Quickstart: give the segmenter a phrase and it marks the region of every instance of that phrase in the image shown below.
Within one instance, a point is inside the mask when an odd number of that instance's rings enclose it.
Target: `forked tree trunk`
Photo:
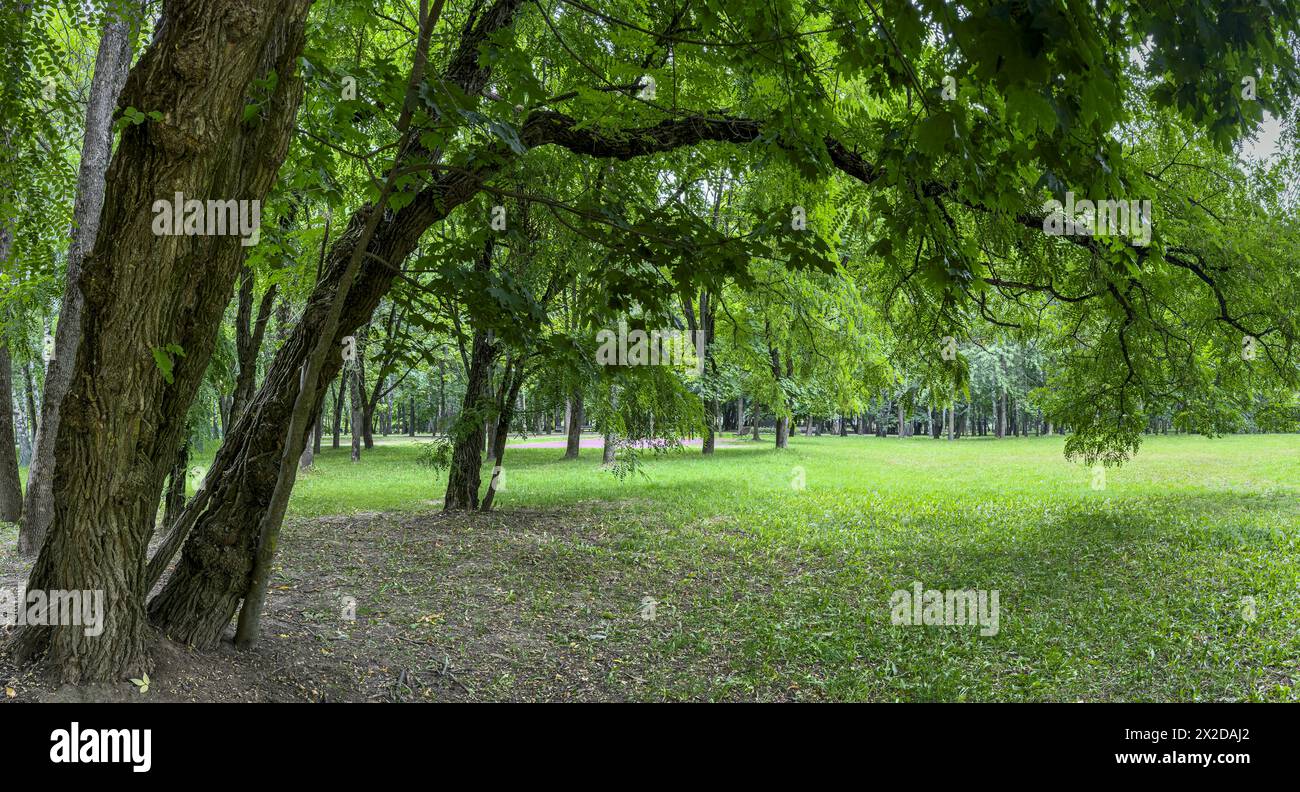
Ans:
[[[776,419],[775,433],[776,437],[776,448],[781,449],[788,448],[789,434],[789,418],[785,416],[778,416]]]
[[[260,300],[255,321],[252,314],[254,280],[252,271],[245,265],[241,273],[236,324],[236,343],[238,370],[235,390],[230,410],[232,421],[237,420],[252,397],[255,387],[257,361],[276,296],[278,284],[271,284]]]
[[[246,250],[237,236],[155,235],[152,202],[175,195],[263,200],[287,151],[303,83],[296,70],[309,0],[284,0],[273,9],[252,0],[174,0],[165,3],[154,41],[129,76],[121,102],[160,113],[159,118],[125,128],[106,177],[107,188],[99,232],[80,279],[84,302],[80,343],[55,442],[54,517],[28,582],[27,590],[101,590],[106,604],[102,634],[89,637],[81,626],[26,625],[12,644],[19,661],[43,655],[60,680],[74,684],[136,676],[146,668],[144,605],[147,551],[164,482],[185,428],[186,413],[205,374],[221,319]],[[273,72],[279,76],[255,124],[243,121],[253,81]],[[169,376],[159,370],[158,356],[171,360]]]

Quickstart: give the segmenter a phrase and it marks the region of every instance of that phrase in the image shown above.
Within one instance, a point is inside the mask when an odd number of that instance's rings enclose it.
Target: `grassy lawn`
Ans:
[[[506,485],[497,502],[504,515],[561,510],[599,538],[538,544],[531,563],[496,565],[493,573],[525,622],[577,607],[593,620],[602,651],[639,668],[627,696],[638,698],[811,698],[889,700],[1296,700],[1300,658],[1300,436],[1150,437],[1135,461],[1095,482],[1092,471],[1063,460],[1060,438],[931,440],[795,436],[787,452],[738,440],[708,459],[691,450],[648,462],[644,473],[620,482],[599,467],[599,451],[584,449],[580,462],[560,462],[561,450],[511,447],[506,455]],[[298,516],[435,510],[442,484],[414,462],[415,448],[404,439],[383,442],[354,466],[344,450],[327,451],[295,490],[292,512]],[[915,581],[934,589],[997,589],[1000,593],[1000,631],[983,637],[977,628],[891,625],[889,595]],[[658,602],[653,622],[638,615],[646,595]],[[547,635],[558,646],[591,639],[592,635]]]
[[[1149,437],[1136,460],[1096,481],[1092,471],[1063,460],[1061,438],[931,440],[795,436],[788,451],[775,453],[770,441],[733,440],[706,459],[695,448],[646,461],[643,472],[621,482],[599,466],[600,449],[584,449],[578,462],[564,462],[561,449],[513,445],[506,453],[506,481],[493,515],[439,515],[443,479],[416,464],[416,446],[405,438],[383,439],[354,466],[346,449],[326,450],[296,487],[268,606],[270,635],[247,671],[257,697],[384,699],[1077,700],[1300,700],[1300,436]],[[917,582],[929,589],[998,590],[999,632],[981,636],[979,626],[903,626],[890,623],[890,595]],[[159,671],[158,695],[209,696],[210,678]],[[356,597],[357,621],[340,622],[339,595]],[[654,619],[646,618],[645,597],[655,599]]]

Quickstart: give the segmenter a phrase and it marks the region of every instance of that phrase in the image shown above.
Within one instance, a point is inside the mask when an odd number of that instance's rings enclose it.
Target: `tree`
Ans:
[[[34,555],[38,552],[54,513],[53,493],[54,451],[63,399],[69,388],[80,336],[83,299],[80,284],[82,266],[97,236],[101,211],[105,197],[105,177],[111,152],[113,115],[131,63],[133,40],[140,23],[122,12],[114,13],[110,10],[106,15],[97,55],[86,114],[70,245],[68,250],[66,280],[54,342],[54,353],[47,364],[40,422],[29,472],[23,520],[19,531],[18,550],[23,555]]]
[[[152,203],[161,196],[214,194],[262,200],[287,146],[301,87],[294,66],[302,45],[307,0],[290,0],[274,15],[256,3],[204,0],[164,4],[165,24],[128,77],[122,101],[149,113],[125,128],[109,168],[100,231],[82,272],[82,337],[55,444],[54,517],[27,586],[32,590],[100,588],[109,603],[104,634],[89,639],[77,626],[26,626],[17,637],[16,652],[21,659],[43,654],[62,679],[72,682],[118,678],[141,670],[146,662],[144,640],[145,560],[162,486],[184,427],[185,414],[203,376],[219,321],[242,259],[240,239],[230,236],[156,236]],[[248,90],[253,89],[260,110],[250,118],[246,113]]]

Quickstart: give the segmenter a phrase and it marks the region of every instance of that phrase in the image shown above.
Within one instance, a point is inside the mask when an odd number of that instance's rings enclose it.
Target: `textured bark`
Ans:
[[[19,659],[43,654],[62,681],[80,683],[137,675],[146,667],[144,606],[147,551],[163,483],[185,428],[185,416],[208,366],[218,326],[246,251],[236,236],[154,235],[152,202],[178,192],[192,196],[263,200],[286,153],[303,84],[295,66],[303,44],[303,26],[310,0],[284,0],[273,9],[252,0],[176,0],[166,3],[154,40],[128,78],[121,102],[160,113],[161,119],[127,127],[110,165],[99,232],[80,279],[84,299],[81,339],[55,442],[54,518],[28,582],[28,589],[101,589],[106,603],[103,635],[91,637],[78,626],[26,626],[14,644]],[[255,124],[242,121],[252,81],[274,70],[280,78]],[[162,376],[152,350],[179,344],[185,355],[174,357],[170,381]]]
[[[82,295],[80,281],[83,264],[96,239],[105,195],[105,177],[111,153],[112,135],[112,117],[127,76],[132,56],[130,23],[114,19],[105,25],[98,50],[90,90],[73,213],[73,227],[67,259],[66,279],[54,342],[54,356],[47,364],[38,433],[29,470],[24,519],[20,527],[18,550],[24,556],[36,555],[54,515],[53,482],[55,467],[55,444],[63,399],[69,389],[81,334]]]

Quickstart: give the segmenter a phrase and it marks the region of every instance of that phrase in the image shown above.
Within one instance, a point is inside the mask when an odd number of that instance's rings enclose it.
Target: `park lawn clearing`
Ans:
[[[1300,665],[1300,435],[1255,435],[1215,438],[1149,436],[1135,461],[1098,479],[1091,470],[1063,459],[1061,437],[938,441],[927,438],[792,437],[790,450],[734,438],[709,459],[694,449],[644,459],[643,470],[621,481],[599,465],[599,448],[562,462],[562,449],[513,447],[506,452],[506,483],[491,514],[444,515],[437,510],[444,479],[416,463],[416,444],[403,438],[382,441],[354,465],[345,449],[326,449],[296,488],[269,596],[264,637],[255,651],[203,654],[160,643],[148,695],[110,685],[78,696],[164,700],[1062,700],[1295,701]],[[996,589],[1000,595],[999,632],[984,636],[976,626],[903,626],[890,623],[890,595],[916,581],[928,589]],[[0,667],[17,700],[68,697],[28,673]],[[4,531],[3,585],[21,585],[26,569],[15,559],[12,529]]]

